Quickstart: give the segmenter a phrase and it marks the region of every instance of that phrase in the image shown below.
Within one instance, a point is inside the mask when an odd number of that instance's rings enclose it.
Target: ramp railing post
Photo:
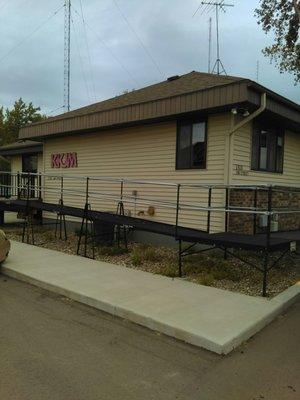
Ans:
[[[32,240],[32,244],[34,244],[34,234],[32,216],[30,208],[30,196],[31,186],[30,182],[31,178],[31,174],[27,172],[27,188],[26,199],[25,214],[25,218],[23,226],[22,235],[22,242],[24,242],[25,241],[25,237],[26,235],[26,242],[29,243],[30,241],[30,232],[31,234]]]
[[[209,187],[208,196],[208,206],[209,210],[208,208],[207,219],[207,233],[210,233],[210,229],[211,213],[211,209],[210,211],[211,205],[212,193],[212,189],[213,188]]]
[[[91,257],[95,258],[95,253],[94,232],[94,228],[93,221],[89,215],[90,206],[89,201],[89,183],[90,179],[88,176],[86,179],[86,184],[85,203],[82,221],[79,236],[77,247],[77,254],[79,254],[80,250],[81,242],[83,234],[84,232],[84,257],[87,257],[88,234],[89,223],[90,223],[92,243],[92,252],[93,256]]]
[[[271,235],[271,231],[272,209],[272,186],[271,184],[268,188],[267,197],[267,207],[268,211],[267,218],[267,224],[266,243],[263,267],[263,283],[262,294],[264,298],[267,294],[268,274],[269,254]]]
[[[39,192],[38,200],[41,201],[42,201],[42,176],[40,172],[38,175],[38,194]]]
[[[125,213],[123,200],[124,188],[124,181],[122,178],[120,185],[120,199],[117,206],[117,215],[123,215],[124,217]],[[121,237],[121,228],[120,224],[118,224],[116,230],[116,239],[118,247],[120,247]],[[123,238],[126,250],[128,247],[127,232],[126,228],[127,229],[125,225],[122,225],[123,234]]]
[[[257,218],[257,214],[255,212],[253,215],[253,235],[257,234],[256,233]],[[254,211],[257,211],[257,199],[258,195],[257,186],[254,191]]]
[[[180,202],[180,191],[181,185],[179,184],[177,184],[176,201],[176,213],[175,230],[175,238],[178,238],[178,228],[179,220]]]
[[[20,199],[20,173],[18,170],[17,175],[17,199]]]
[[[178,273],[179,277],[182,277],[182,243],[181,239],[179,239],[179,243],[178,256]]]
[[[63,237],[62,233],[64,232],[64,240],[67,240],[67,233],[66,224],[65,215],[62,210],[57,213],[55,228],[55,237],[57,237],[58,224],[59,226],[59,239],[63,239]],[[62,206],[64,205],[64,199],[63,201],[64,191],[64,180],[62,175],[60,178],[60,194],[59,205]]]
[[[87,245],[88,227],[88,218],[87,218],[89,199],[89,177],[87,177],[86,182],[86,199],[85,210],[86,214],[85,223],[85,233],[84,250],[84,255],[86,258],[87,254]]]
[[[228,232],[229,216],[229,189],[230,188],[226,187],[225,200],[225,232]],[[225,247],[224,252],[224,259],[227,260],[228,256],[227,247]]]
[[[176,210],[175,235],[175,239],[179,239],[178,244],[178,276],[181,277],[182,277],[182,241],[179,237],[178,232],[179,219],[180,203],[180,193],[181,185],[179,184],[177,184],[176,199]]]

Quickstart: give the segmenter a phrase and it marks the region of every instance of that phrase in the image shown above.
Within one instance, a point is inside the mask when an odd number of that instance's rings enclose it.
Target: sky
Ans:
[[[212,65],[216,58],[216,41],[214,13],[202,13],[203,7],[193,16],[202,0],[72,0],[71,47],[71,110],[85,105],[121,94],[127,90],[137,89],[164,80],[169,76],[187,73],[193,70],[207,72],[208,66],[208,21],[212,16]],[[53,115],[62,113],[64,88],[64,0],[0,0],[0,106],[9,107],[20,97],[40,107],[44,114]],[[220,13],[220,37],[221,59],[228,74],[257,80],[257,61],[259,64],[257,82],[300,104],[300,85],[295,86],[293,76],[287,73],[280,74],[278,70],[261,52],[262,48],[272,43],[272,36],[264,33],[254,17],[254,11],[260,0],[227,0],[235,7],[228,7],[226,13]]]

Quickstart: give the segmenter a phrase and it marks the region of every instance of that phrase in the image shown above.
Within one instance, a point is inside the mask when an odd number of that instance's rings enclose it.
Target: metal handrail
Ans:
[[[180,183],[176,182],[166,182],[162,181],[142,180],[131,179],[129,178],[98,176],[73,175],[65,174],[36,173],[35,173],[30,173],[30,176],[50,177],[59,179],[63,178],[65,179],[86,180],[88,177],[90,181],[100,181],[107,182],[140,184],[142,185],[146,184],[153,185],[175,187]],[[180,182],[181,187],[199,188],[208,189],[210,188],[215,189],[224,189],[228,188],[246,190],[262,189],[266,189],[272,187],[273,191],[278,191],[286,189],[286,191],[291,192],[300,190],[300,186],[290,186],[274,184],[245,185],[237,184],[223,185],[225,184],[200,184]],[[5,171],[0,171],[0,174],[8,174],[12,176],[17,176],[18,174],[25,177],[29,174],[25,172],[18,172],[20,173]]]
[[[93,181],[114,182],[121,185],[121,194],[106,193],[106,192],[94,190],[88,192],[88,197],[95,199],[99,198],[104,199],[131,204],[154,205],[163,208],[176,209],[177,211],[182,210],[198,211],[212,213],[210,212],[236,213],[240,213],[256,215],[265,215],[284,214],[299,213],[300,210],[281,210],[277,210],[261,207],[243,207],[226,205],[225,207],[208,205],[204,206],[197,204],[189,204],[181,202],[179,197],[174,201],[163,200],[133,196],[124,194],[123,187],[125,183],[133,184],[154,185],[165,186],[178,189],[179,187],[184,188],[202,188],[210,191],[213,189],[226,189],[227,192],[230,188],[239,189],[253,189],[258,190],[260,189],[276,191],[277,186],[271,185],[216,185],[179,183],[172,183],[143,180],[138,180],[122,178],[102,177],[90,177],[70,175],[58,175],[39,173],[13,173],[6,171],[0,173],[21,178],[21,183],[17,184],[16,180],[10,184],[0,184],[0,187],[9,188],[16,191],[22,190],[37,191],[38,194],[50,192],[58,194],[62,196],[64,192],[79,197],[86,197],[87,194],[85,190],[65,187],[54,188],[45,184],[45,178],[57,178],[57,180],[76,180],[86,182],[86,180]],[[36,183],[30,182],[30,177],[34,177],[34,182],[38,177],[38,189]],[[42,183],[42,177],[44,177],[44,183]],[[290,187],[288,192],[291,193]],[[116,190],[120,190],[118,186]],[[174,191],[174,198],[176,194]]]

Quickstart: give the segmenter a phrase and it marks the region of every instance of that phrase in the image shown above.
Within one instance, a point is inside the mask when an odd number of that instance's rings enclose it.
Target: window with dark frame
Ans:
[[[283,171],[284,147],[284,132],[283,128],[271,127],[267,127],[261,122],[256,122],[253,127],[252,142],[252,152],[251,169],[259,171],[282,173]]]
[[[23,154],[22,157],[22,172],[37,173],[38,161],[38,156],[35,154]]]
[[[176,163],[176,169],[204,169],[206,166],[206,121],[200,120],[194,120],[192,121],[182,121],[178,122],[177,127],[177,140]]]

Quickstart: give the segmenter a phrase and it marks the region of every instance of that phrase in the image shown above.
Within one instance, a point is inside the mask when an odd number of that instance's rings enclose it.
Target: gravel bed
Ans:
[[[188,256],[183,263],[184,279],[197,283],[254,296],[261,296],[262,274],[252,267],[246,265],[232,256],[227,261],[223,261],[223,254],[215,250],[210,252],[206,252],[193,256]],[[134,243],[130,243],[127,252],[116,247],[96,246],[95,259],[103,261],[145,271],[151,273],[165,275],[173,278],[177,276],[177,251],[174,249]],[[286,255],[269,273],[268,296],[273,297],[300,280],[300,256]],[[68,234],[68,240],[60,240],[55,238],[54,231],[43,227],[35,227],[35,244],[39,246],[60,251],[69,254],[76,254],[78,237],[74,234]],[[6,227],[5,231],[9,239],[18,241],[22,240],[20,227]],[[251,259],[252,263],[259,265],[261,258],[260,254],[240,252],[239,255],[245,258]],[[275,259],[279,255],[274,254],[271,258]]]

